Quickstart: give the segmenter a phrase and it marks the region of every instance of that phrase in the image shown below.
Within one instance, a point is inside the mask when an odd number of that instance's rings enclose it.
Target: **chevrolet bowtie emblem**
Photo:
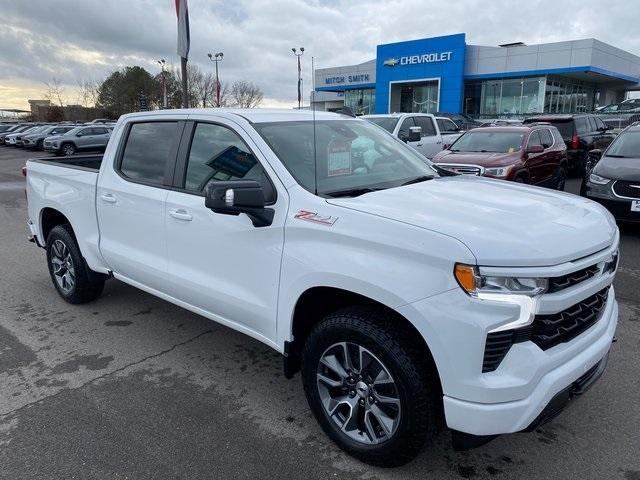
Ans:
[[[386,60],[383,63],[384,66],[388,66],[392,67],[398,64],[399,62],[400,61],[394,58],[391,58]]]

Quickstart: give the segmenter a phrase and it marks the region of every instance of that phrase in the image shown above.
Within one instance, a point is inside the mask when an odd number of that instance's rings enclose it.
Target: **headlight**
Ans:
[[[611,180],[593,173],[591,173],[589,177],[589,181],[596,184],[600,185],[604,185],[608,184]]]
[[[548,278],[533,278],[503,277],[480,275],[475,267],[462,264],[456,264],[455,269],[455,277],[461,287],[470,295],[478,297],[482,294],[511,294],[533,296],[539,295],[545,292],[548,286]]]
[[[504,177],[508,176],[509,173],[512,167],[513,166],[507,166],[503,167],[497,167],[487,168],[484,170],[484,174],[487,175],[497,177]]]
[[[517,305],[519,309],[518,317],[489,331],[498,332],[519,328],[530,325],[534,320],[539,308],[538,296],[548,289],[548,278],[527,278],[490,276],[480,275],[476,267],[462,264],[456,264],[454,271],[456,279],[463,290],[468,294],[481,300]]]

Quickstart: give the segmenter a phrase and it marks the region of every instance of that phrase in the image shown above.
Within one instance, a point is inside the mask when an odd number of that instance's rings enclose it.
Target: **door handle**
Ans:
[[[170,216],[179,220],[186,221],[190,221],[193,219],[192,215],[186,212],[186,210],[182,209],[176,209],[168,211]]]
[[[417,142],[416,146],[420,147],[424,145],[422,143],[418,143]]]
[[[116,197],[111,194],[104,194],[100,196],[102,200],[107,203],[116,203],[117,201]]]

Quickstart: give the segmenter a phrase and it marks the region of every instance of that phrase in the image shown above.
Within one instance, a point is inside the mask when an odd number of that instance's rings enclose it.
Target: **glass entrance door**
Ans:
[[[405,112],[412,113],[416,112],[425,113],[432,113],[438,111],[439,89],[439,82],[437,81],[419,82],[406,82],[392,84],[390,112]]]

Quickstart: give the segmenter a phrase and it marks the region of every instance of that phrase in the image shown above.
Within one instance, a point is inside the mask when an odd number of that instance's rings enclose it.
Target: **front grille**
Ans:
[[[442,164],[438,164],[440,167],[453,172],[466,175],[471,175],[480,176],[482,173],[482,167],[475,165],[464,165]]]
[[[606,303],[608,295],[608,287],[593,295],[561,312],[547,315],[538,315],[534,318],[531,340],[539,346],[542,350],[546,350],[561,343],[565,343],[571,340],[597,322]]]
[[[559,344],[568,342],[595,324],[599,319],[608,297],[609,287],[608,287],[559,313],[536,316],[532,324],[522,328],[498,332],[492,332],[487,335],[485,346],[482,368],[483,373],[491,372],[496,370],[513,344],[528,341],[532,341],[544,351]]]
[[[619,180],[613,183],[613,190],[615,194],[622,197],[626,197],[631,198],[640,199],[640,182],[634,182]]]
[[[558,277],[549,277],[548,293],[554,293],[568,288],[593,277],[599,273],[599,269],[598,265],[593,265],[576,271],[569,274]]]

